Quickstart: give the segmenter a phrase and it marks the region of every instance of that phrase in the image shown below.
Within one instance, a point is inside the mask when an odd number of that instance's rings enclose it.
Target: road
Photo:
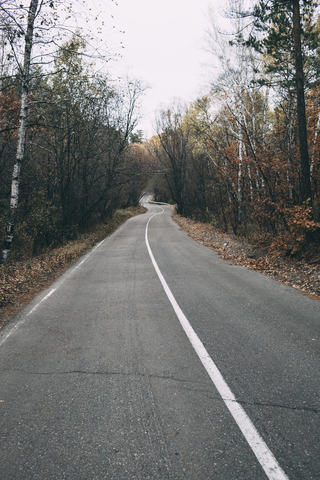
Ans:
[[[25,308],[0,334],[1,376],[0,380],[1,444],[0,479],[192,479],[245,480],[320,479],[319,421],[320,339],[320,302],[310,299],[266,276],[226,262],[211,250],[191,240],[171,219],[171,207],[148,205],[149,212],[129,220],[116,232],[96,247]]]

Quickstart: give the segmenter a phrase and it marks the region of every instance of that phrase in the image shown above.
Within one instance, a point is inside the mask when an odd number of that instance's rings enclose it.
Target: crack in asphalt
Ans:
[[[291,406],[272,403],[252,402],[237,400],[237,403],[247,406],[254,406],[271,407],[284,409],[294,411],[303,411],[315,413],[317,414],[320,413],[320,410],[319,410],[315,408],[309,407]]]
[[[4,369],[4,371],[12,371],[24,373],[31,375],[45,376],[62,375],[70,375],[74,374],[89,375],[114,376],[135,376],[140,377],[155,378],[167,380],[172,380],[177,382],[186,383],[190,381],[177,378],[171,375],[163,375],[149,374],[138,372],[119,372],[97,371],[92,372],[83,370],[74,370],[58,372],[31,372],[26,370],[20,369],[9,369],[11,370]],[[273,403],[253,402],[236,399],[231,401],[238,403],[244,406],[257,406],[266,407],[279,408],[292,411],[311,412],[316,414],[320,413],[318,409],[305,406],[302,407],[298,406],[292,406]],[[224,400],[220,395],[218,396],[212,396],[213,399],[220,400]]]
[[[24,373],[31,375],[47,376],[60,375],[70,375],[75,374],[92,375],[113,376],[111,375],[118,376],[122,375],[125,376],[136,376],[152,378],[167,379],[175,381],[185,383],[189,381],[187,380],[176,378],[171,375],[162,375],[150,374],[138,372],[123,372],[95,371],[75,370],[56,372],[31,372],[26,370],[20,369],[3,369],[3,371],[12,371]]]

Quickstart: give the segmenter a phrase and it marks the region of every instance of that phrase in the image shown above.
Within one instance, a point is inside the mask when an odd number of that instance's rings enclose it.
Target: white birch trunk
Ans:
[[[39,0],[31,0],[29,5],[27,29],[25,40],[24,65],[22,75],[22,88],[20,114],[18,134],[18,143],[17,147],[16,160],[13,171],[11,191],[10,212],[8,221],[6,227],[2,252],[2,263],[4,264],[8,262],[13,238],[13,234],[19,197],[19,184],[21,164],[24,158],[26,129],[26,123],[28,106],[29,79],[31,56],[31,52],[33,44],[33,35],[34,23]]]
[[[240,221],[242,210],[242,191],[241,187],[242,173],[243,153],[242,129],[241,122],[239,122],[238,139],[239,152],[238,171],[238,187],[237,191],[238,205],[238,221]]]
[[[263,115],[263,143],[264,147],[266,147],[267,137],[267,113],[269,98],[269,88],[267,87],[264,100]],[[265,191],[265,184],[264,179],[262,174],[261,177],[261,187],[262,193],[265,197],[266,192]],[[259,182],[260,173],[257,168],[257,176]]]
[[[291,113],[290,122],[288,128],[288,137],[287,148],[288,152],[287,163],[288,167],[287,168],[287,176],[288,192],[290,200],[294,199],[293,198],[293,187],[290,176],[290,171],[289,171],[291,163],[290,158],[291,146],[293,142],[293,127],[294,117],[294,113],[293,109]]]
[[[266,145],[267,127],[267,113],[269,97],[269,88],[267,87],[265,95],[263,110],[263,144]]]

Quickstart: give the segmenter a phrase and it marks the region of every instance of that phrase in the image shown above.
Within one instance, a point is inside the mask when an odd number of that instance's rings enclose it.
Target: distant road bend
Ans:
[[[320,303],[300,294],[295,290],[259,273],[227,263],[209,249],[191,240],[171,219],[172,208],[164,205],[146,204],[149,213],[130,219],[116,232],[102,242],[22,311],[0,334],[1,376],[0,384],[1,438],[0,479],[198,479],[245,480],[320,479],[319,421],[320,337]]]

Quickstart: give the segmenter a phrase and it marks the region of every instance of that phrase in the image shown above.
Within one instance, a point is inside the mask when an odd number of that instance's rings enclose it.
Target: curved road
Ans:
[[[209,249],[194,242],[173,223],[169,206],[148,205],[149,213],[131,219],[94,249],[22,311],[0,334],[1,377],[0,382],[1,442],[0,479],[192,479],[245,480],[320,479],[319,421],[320,337],[320,303],[298,294],[295,290],[263,275],[226,262]]]

